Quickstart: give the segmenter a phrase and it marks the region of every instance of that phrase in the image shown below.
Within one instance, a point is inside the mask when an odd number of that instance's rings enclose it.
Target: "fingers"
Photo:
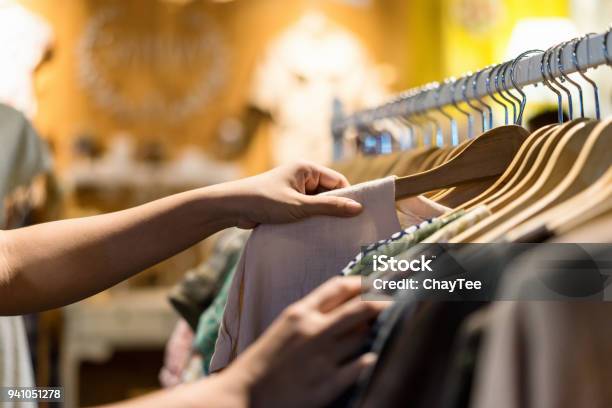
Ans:
[[[351,217],[359,214],[362,210],[362,206],[357,202],[348,198],[328,196],[326,195],[318,195],[316,196],[301,196],[302,208],[307,216],[320,215],[324,215],[340,217]]]
[[[348,187],[350,184],[344,175],[336,171],[326,167],[317,165],[313,165],[315,172],[319,174],[319,186],[324,188],[330,190],[341,188]]]
[[[379,302],[365,301],[359,298],[354,298],[338,307],[329,314],[329,334],[335,336],[341,336],[352,331],[357,327],[369,323],[385,309],[390,305],[390,302]]]
[[[341,367],[339,371],[328,381],[323,386],[322,393],[329,398],[335,398],[356,382],[360,375],[363,371],[372,367],[376,362],[376,355],[373,353],[367,353]]]
[[[357,328],[350,333],[337,340],[336,341],[333,346],[333,354],[332,359],[338,364],[343,364],[350,360],[354,359],[358,355],[362,354],[364,350],[363,349],[367,342],[371,334],[371,327],[367,326],[364,326]]]
[[[327,313],[340,305],[353,298],[361,293],[361,279],[358,277],[335,277],[324,283],[318,288],[305,297],[302,301],[309,307],[311,307],[323,313]]]
[[[307,162],[300,165],[300,170],[304,172],[304,185],[306,193],[312,193],[320,191],[321,189],[330,190],[347,187],[350,185],[346,177],[332,169],[312,163]]]

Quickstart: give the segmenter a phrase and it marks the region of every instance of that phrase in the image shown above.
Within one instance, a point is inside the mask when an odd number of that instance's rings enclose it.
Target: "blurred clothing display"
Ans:
[[[228,297],[229,289],[236,271],[239,258],[250,235],[250,231],[233,228],[220,232],[212,252],[207,260],[192,270],[188,271],[185,277],[172,290],[169,297],[170,301],[179,314],[188,322],[195,334],[193,345],[194,350],[198,352],[201,360],[203,374],[208,374],[224,311]]]
[[[41,140],[23,114],[10,107],[0,104],[0,142],[2,146],[0,150],[0,229],[6,229],[6,220],[4,202],[21,187],[26,187],[33,183],[36,177],[43,175],[51,171],[52,163],[46,144]],[[29,387],[34,386],[34,379],[28,343],[22,316],[13,316],[0,318],[0,387]],[[30,407],[36,404],[20,402],[13,406],[20,407]]]
[[[215,350],[226,306],[228,301],[229,293],[238,265],[236,260],[226,277],[224,278],[223,285],[211,304],[201,315],[198,324],[194,346],[195,350],[199,352],[202,357],[202,369],[205,375],[210,374],[210,366]]]
[[[232,228],[221,232],[217,238],[211,255],[201,264],[186,273],[184,278],[171,290],[169,297],[170,301],[177,311],[193,330],[197,330],[199,320],[201,315],[213,302],[237,261],[241,251],[249,236],[250,232],[236,228]]]
[[[0,317],[0,387],[32,387],[35,385],[31,359],[24,325],[23,318],[18,315],[13,317]],[[17,402],[13,407],[21,408],[35,406],[35,404],[27,402]]]
[[[53,43],[53,33],[49,24],[39,16],[32,13],[19,4],[14,0],[0,0],[0,49],[0,101],[9,105],[23,112],[31,119],[36,112],[36,101],[33,82],[33,73]]]
[[[172,387],[182,383],[184,370],[188,367],[192,354],[192,344],[194,336],[193,331],[187,323],[181,319],[177,323],[171,337],[166,346],[164,360],[164,365],[161,370],[159,376],[160,382],[164,388]]]
[[[2,147],[0,151],[0,204],[0,225],[4,224],[3,200],[7,198],[17,187],[30,185],[36,176],[49,172],[52,167],[52,160],[46,144],[40,138],[23,114],[10,107],[0,104],[0,142]]]
[[[273,122],[271,146],[273,151],[274,164],[278,165],[304,159],[326,164],[332,157],[332,142],[330,126],[334,99],[340,99],[347,108],[351,109],[379,102],[385,94],[385,88],[378,69],[369,59],[359,40],[349,32],[334,24],[322,14],[312,13],[304,16],[268,46],[262,60],[256,68],[250,102],[262,111],[270,113]]]

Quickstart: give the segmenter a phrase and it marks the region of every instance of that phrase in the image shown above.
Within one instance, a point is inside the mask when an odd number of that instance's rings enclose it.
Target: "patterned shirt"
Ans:
[[[413,246],[464,215],[465,211],[461,210],[449,215],[431,219],[393,234],[390,238],[373,243],[360,252],[342,271],[342,275],[347,276],[362,275],[366,276],[371,273],[373,260],[375,255],[381,255],[394,256],[403,252],[409,249]]]

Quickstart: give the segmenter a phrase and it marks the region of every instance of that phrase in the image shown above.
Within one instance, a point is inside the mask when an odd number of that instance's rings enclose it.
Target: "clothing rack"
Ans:
[[[547,79],[551,77],[558,78],[562,77],[561,69],[565,75],[612,63],[612,30],[605,33],[589,34],[585,37],[564,43],[550,49],[558,52],[552,52],[549,65],[542,65],[547,63],[542,52],[525,55],[530,51],[522,54],[514,60],[507,63],[491,66],[474,73],[467,74],[458,79],[450,79],[439,85],[426,87],[416,90],[410,90],[400,94],[387,103],[377,107],[356,112],[347,116],[337,109],[332,122],[332,130],[336,144],[341,141],[343,132],[347,127],[367,125],[377,120],[400,115],[408,117],[416,113],[439,108],[464,101],[479,99],[497,93],[494,81],[498,79],[499,88],[511,90],[534,84],[544,83],[543,71]],[[495,76],[505,75],[503,82]],[[509,71],[508,64],[513,67]]]

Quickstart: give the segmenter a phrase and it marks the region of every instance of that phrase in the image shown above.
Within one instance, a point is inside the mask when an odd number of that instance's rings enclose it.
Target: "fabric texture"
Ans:
[[[469,408],[472,395],[473,383],[482,342],[486,330],[491,321],[491,316],[488,307],[475,312],[466,319],[460,328],[452,353],[452,360],[446,374],[439,394],[441,398],[439,405],[442,408]]]
[[[478,362],[472,407],[481,408],[494,406],[500,408],[536,407],[541,408],[606,407],[612,406],[612,389],[609,385],[612,381],[612,302],[602,301],[602,293],[606,288],[606,282],[599,281],[599,294],[595,289],[592,295],[571,301],[507,301],[495,303],[492,307],[491,325],[484,338],[482,355]],[[572,274],[589,272],[583,268],[577,270],[576,265],[586,265],[595,259],[608,266],[612,260],[612,251],[607,247],[594,257],[585,252],[582,259],[575,257],[571,264],[560,263],[558,268],[528,268],[525,262],[517,260],[505,275],[500,287],[503,297],[528,299],[534,286],[540,286],[554,278],[564,281],[572,280]],[[596,267],[592,272],[599,273]]]
[[[230,287],[236,272],[237,264],[235,263],[230,271],[227,275],[220,291],[210,306],[204,312],[200,317],[194,343],[194,348],[201,354],[203,371],[206,375],[210,374],[210,367],[223,317],[226,304],[227,304]]]
[[[428,237],[423,239],[421,243],[448,243],[453,238],[492,214],[489,208],[485,205],[481,205],[471,210],[467,211],[464,215],[459,217]]]
[[[423,302],[414,313],[406,313],[396,322],[398,326],[382,351],[369,381],[356,406],[361,407],[398,407],[402,406],[421,407],[437,407],[436,403],[441,395],[440,391],[441,381],[451,362],[454,339],[465,317],[482,306],[481,302]],[[403,307],[409,308],[411,304],[404,304]]]
[[[32,387],[35,385],[32,367],[25,329],[22,316],[16,317],[0,317],[0,387]],[[10,406],[20,408],[25,407],[34,407],[38,404],[32,403],[17,402]]]
[[[287,306],[300,299],[322,283],[340,272],[362,245],[385,238],[401,228],[396,212],[395,204],[394,177],[390,177],[326,193],[355,199],[363,205],[364,211],[354,218],[341,218],[322,216],[314,217],[291,224],[260,226],[254,230],[245,248],[232,283],[211,365],[212,372],[222,369],[255,340]]]
[[[201,315],[213,302],[230,272],[236,263],[249,235],[250,231],[234,228],[222,231],[216,242],[211,255],[201,264],[186,273],[184,278],[173,288],[169,296],[169,300],[175,309],[189,324],[193,331],[197,330]]]
[[[0,104],[0,138],[2,147],[0,152],[0,226],[4,224],[4,200],[16,187],[29,185],[37,175],[50,171],[52,167],[52,161],[47,146],[40,138],[23,114],[10,107]]]
[[[175,386],[182,383],[182,378],[183,372],[186,368],[190,360],[192,352],[192,345],[194,334],[188,323],[181,318],[177,323],[168,343],[166,345],[164,360],[164,365],[159,375],[159,380],[163,387],[167,388]]]
[[[363,250],[351,261],[343,268],[342,273],[347,276],[354,275],[359,275],[368,276],[372,271],[373,255],[380,255],[395,256],[408,250],[446,225],[464,215],[464,211],[459,211],[448,216],[427,220],[403,230],[395,233],[389,238],[382,240],[370,245]]]

